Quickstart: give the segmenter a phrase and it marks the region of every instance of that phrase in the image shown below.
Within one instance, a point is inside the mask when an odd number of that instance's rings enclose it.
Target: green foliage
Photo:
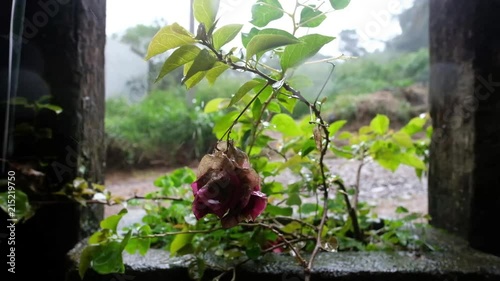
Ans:
[[[430,126],[428,115],[424,115],[411,119],[402,129],[395,131],[390,129],[390,121],[387,116],[382,115],[378,115],[371,121],[369,126],[361,127],[357,133],[352,133],[345,131],[337,137],[343,142],[347,141],[349,143],[340,148],[332,147],[332,152],[339,157],[351,159],[354,158],[362,160],[366,158],[372,159],[385,168],[394,171],[401,165],[407,165],[415,168],[416,175],[421,177],[427,166],[429,139],[420,137],[415,137],[416,134],[426,132]],[[331,126],[339,127],[344,121],[338,121]]]
[[[252,8],[252,19],[251,23],[258,27],[263,27],[267,26],[271,22],[281,18],[284,14],[282,6],[278,0],[258,0],[256,4]]]
[[[222,27],[217,30],[213,35],[213,41],[214,47],[217,51],[218,50],[225,45],[235,38],[240,32],[243,26],[242,24],[231,24]]]
[[[140,223],[119,230],[115,228],[124,213],[108,218],[101,224],[101,229],[89,239],[90,246],[85,250],[81,273],[90,267],[101,273],[122,272],[123,268],[122,260],[116,254],[122,251],[145,253],[149,247],[168,249],[172,255],[189,255],[188,271],[192,279],[201,279],[208,265],[203,261],[207,252],[235,263],[232,267],[221,270],[232,271],[234,280],[238,262],[257,260],[266,253],[278,251],[293,254],[309,275],[317,251],[366,250],[425,250],[426,245],[415,229],[423,226],[428,217],[411,213],[401,207],[397,211],[401,218],[390,220],[379,220],[368,205],[357,200],[358,186],[353,190],[345,186],[341,178],[324,163],[325,158],[334,156],[363,161],[372,160],[393,171],[401,165],[413,166],[419,176],[427,169],[426,157],[428,141],[414,138],[416,134],[428,131],[426,115],[413,119],[400,130],[393,131],[389,117],[379,113],[357,132],[341,131],[348,122],[342,120],[331,124],[324,120],[321,111],[325,100],[318,97],[312,102],[293,87],[300,84],[300,79],[293,80],[294,71],[286,72],[291,68],[298,68],[307,60],[315,56],[324,45],[332,41],[335,37],[313,34],[295,38],[298,28],[319,26],[328,13],[315,6],[297,1],[293,12],[284,11],[278,0],[258,0],[252,9],[252,25],[263,29],[253,28],[241,37],[243,45],[241,58],[236,56],[238,47],[227,51],[219,49],[237,36],[241,29],[239,25],[217,27],[217,9],[219,2],[214,0],[194,0],[194,15],[200,23],[196,37],[175,23],[163,28],[151,39],[147,59],[173,49],[173,53],[167,60],[163,75],[183,65],[184,85],[188,89],[207,80],[209,84],[217,83],[220,74],[230,69],[250,73],[229,95],[221,95],[197,108],[197,115],[217,113],[208,127],[219,140],[233,143],[248,155],[251,167],[259,173],[261,190],[267,197],[266,209],[255,221],[246,220],[228,229],[217,216],[209,214],[197,220],[193,213],[193,193],[208,186],[198,187],[200,178],[215,180],[213,167],[205,174],[196,174],[188,168],[179,169],[156,180],[157,191],[147,195],[142,205],[147,214]],[[174,96],[163,93],[154,93],[137,106],[116,106],[109,110],[118,114],[106,124],[112,132],[126,136],[133,143],[149,145],[155,140],[171,150],[194,131],[204,124],[193,124],[191,118],[180,109],[187,106]],[[286,15],[292,19],[291,32],[265,27],[271,22]],[[298,103],[304,105],[310,113],[297,122],[292,116]],[[330,0],[331,7],[336,10],[345,9],[350,0]],[[277,66],[267,66],[264,56],[277,58]],[[288,177],[286,185],[276,180],[279,175]],[[303,254],[311,254],[307,262]],[[103,263],[105,257],[114,259]],[[197,185],[189,186],[197,180]]]
[[[302,63],[302,62],[318,53],[321,48],[326,44],[330,42],[336,38],[333,37],[325,36],[317,34],[310,34],[304,36],[298,39],[303,43],[293,45],[286,47],[283,54],[281,58],[281,65],[284,71],[289,68],[294,67]]]
[[[331,91],[338,95],[356,95],[370,93],[384,89],[392,89],[396,87],[405,87],[415,83],[428,81],[428,77],[429,71],[428,67],[429,63],[429,54],[427,49],[422,49],[417,52],[397,55],[379,54],[368,55],[362,58],[347,61],[336,68],[335,74],[332,83]]]
[[[217,114],[208,115],[204,113],[199,105],[188,105],[185,99],[180,96],[186,94],[185,90],[174,88],[167,92],[160,91],[151,93],[140,103],[132,104],[120,99],[111,99],[106,102],[106,114],[105,125],[107,134],[108,150],[115,149],[124,153],[124,159],[118,159],[114,161],[121,161],[125,160],[127,165],[134,165],[153,160],[162,161],[172,164],[182,163],[199,156],[206,151],[206,147],[215,141],[211,131],[211,127]]]

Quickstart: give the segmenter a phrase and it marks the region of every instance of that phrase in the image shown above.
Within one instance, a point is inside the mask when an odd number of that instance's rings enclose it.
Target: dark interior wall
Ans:
[[[474,247],[500,256],[500,240],[496,225],[500,216],[500,15],[500,1],[478,1],[478,18],[475,23],[476,37],[476,57],[475,61],[476,67],[475,93],[478,105],[475,117],[475,156],[473,160],[475,164],[474,173],[475,181],[471,217],[471,227],[469,235],[471,243]]]
[[[66,256],[67,251],[96,228],[103,212],[102,206],[83,208],[77,204],[50,195],[77,177],[85,177],[89,182],[103,183],[104,147],[103,135],[104,119],[104,57],[106,0],[27,0],[24,26],[18,96],[33,102],[43,96],[48,96],[51,103],[64,109],[59,115],[50,110],[43,110],[34,115],[32,111],[19,106],[13,107],[14,127],[27,123],[51,130],[51,138],[24,137],[13,134],[8,156],[10,162],[28,164],[46,173],[44,186],[46,190],[32,192],[24,186],[26,193],[39,202],[35,215],[27,221],[16,226],[16,275],[2,280],[16,280],[29,275],[44,280],[64,280]],[[5,102],[8,55],[8,36],[12,0],[1,0],[0,5],[0,98]],[[7,218],[4,212],[0,212],[0,234],[7,232],[4,226]],[[6,255],[1,254],[2,277],[6,271]],[[7,253],[8,246],[2,239],[0,243],[1,253]],[[20,176],[15,178],[19,186],[24,185]],[[0,120],[3,121],[4,107],[2,107]]]

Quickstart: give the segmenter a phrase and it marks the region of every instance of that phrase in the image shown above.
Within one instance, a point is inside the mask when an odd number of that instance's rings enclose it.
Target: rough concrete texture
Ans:
[[[398,280],[454,280],[500,280],[500,257],[490,255],[471,249],[462,239],[432,229],[427,232],[427,241],[437,247],[438,251],[421,253],[399,252],[355,252],[321,253],[317,257],[313,271],[312,280],[381,280],[385,281]],[[189,280],[186,267],[191,257],[187,256],[170,258],[166,251],[155,249],[148,252],[145,256],[124,254],[124,262],[126,266],[126,274],[99,275],[90,271],[83,280],[97,280],[114,281],[131,280],[137,281],[176,280]],[[255,261],[250,261],[237,268],[235,280],[271,280],[296,281],[303,280],[303,271],[294,258],[288,255],[268,254]],[[72,266],[68,274],[67,281],[80,281],[76,267],[85,242],[82,242],[69,253]],[[207,253],[205,260],[207,264],[230,269],[231,263],[214,257]],[[204,280],[211,280],[221,272],[207,271]],[[231,280],[233,272],[228,272],[222,280]]]

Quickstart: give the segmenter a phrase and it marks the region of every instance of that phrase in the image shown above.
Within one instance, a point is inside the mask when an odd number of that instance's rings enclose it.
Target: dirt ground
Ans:
[[[402,166],[394,173],[384,169],[374,163],[368,163],[363,167],[360,184],[360,200],[367,202],[375,207],[375,212],[381,217],[394,217],[397,206],[402,206],[413,212],[417,212],[427,214],[427,180],[424,176],[421,180],[416,176],[414,170],[409,167]],[[110,190],[112,194],[121,196],[125,198],[130,198],[136,195],[141,196],[156,189],[153,183],[155,179],[172,170],[172,168],[159,167],[143,170],[121,171],[114,171],[106,173],[106,187]],[[359,163],[343,159],[328,159],[327,164],[331,170],[343,178],[346,186],[354,185],[357,168]],[[123,207],[119,205],[105,208],[105,217],[116,213]],[[276,179],[286,184],[288,181],[293,180],[293,176],[289,174],[283,173]],[[194,164],[190,168],[197,168]]]

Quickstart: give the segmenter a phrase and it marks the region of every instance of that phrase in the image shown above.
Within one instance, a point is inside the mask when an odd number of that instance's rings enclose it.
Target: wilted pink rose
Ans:
[[[200,162],[197,173],[197,180],[191,185],[195,198],[193,204],[193,213],[198,220],[208,214],[214,214],[220,217],[223,228],[229,228],[234,226],[243,221],[253,220],[262,213],[266,206],[267,202],[267,197],[260,190],[260,179],[257,173],[250,166],[248,156],[243,152],[232,145],[232,143],[220,142],[213,154],[205,155]]]

